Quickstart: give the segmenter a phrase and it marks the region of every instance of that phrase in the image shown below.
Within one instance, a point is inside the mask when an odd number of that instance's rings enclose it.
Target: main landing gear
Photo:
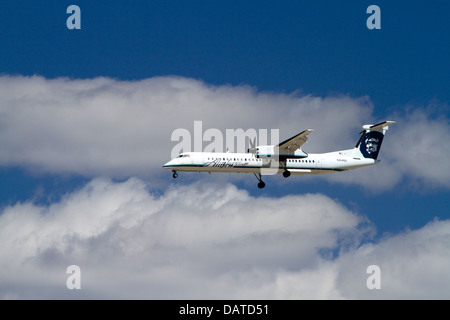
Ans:
[[[287,170],[286,170],[283,172],[283,176],[286,178],[288,178],[291,174],[291,172]]]
[[[280,161],[280,168],[283,168],[284,169],[283,173],[283,177],[288,178],[291,174],[291,172],[287,170],[287,160],[282,160],[284,161]]]
[[[258,175],[255,173],[254,174],[256,178],[257,178],[259,182],[257,186],[261,189],[265,187],[265,183],[262,180],[261,175],[259,172]]]
[[[178,175],[175,170],[172,170],[173,174],[173,178],[177,178],[178,176]]]

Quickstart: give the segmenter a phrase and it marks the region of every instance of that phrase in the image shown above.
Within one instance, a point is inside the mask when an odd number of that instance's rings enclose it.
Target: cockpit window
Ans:
[[[186,157],[190,157],[190,155],[186,154],[181,154],[177,157],[179,158]]]

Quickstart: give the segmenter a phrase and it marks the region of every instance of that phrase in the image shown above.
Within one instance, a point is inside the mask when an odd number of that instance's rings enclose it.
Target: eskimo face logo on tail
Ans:
[[[384,135],[380,132],[376,131],[369,131],[371,132],[366,132],[362,141],[360,148],[360,150],[364,157],[367,158],[377,159],[380,150]]]
[[[366,149],[367,154],[371,155],[372,154],[377,152],[378,150],[378,145],[379,139],[375,138],[369,138],[369,137],[365,139]]]

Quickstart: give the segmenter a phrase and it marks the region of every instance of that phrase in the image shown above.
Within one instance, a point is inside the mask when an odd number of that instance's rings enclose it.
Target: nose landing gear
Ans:
[[[173,177],[174,179],[178,177],[178,175],[175,170],[172,170],[173,174]]]

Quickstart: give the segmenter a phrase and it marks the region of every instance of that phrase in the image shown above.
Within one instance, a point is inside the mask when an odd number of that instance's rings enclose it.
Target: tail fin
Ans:
[[[365,158],[370,158],[376,160],[378,156],[384,136],[390,125],[397,123],[394,121],[386,121],[375,125],[364,125],[363,128],[364,129],[361,133],[361,137],[355,147],[355,153],[362,155]]]

